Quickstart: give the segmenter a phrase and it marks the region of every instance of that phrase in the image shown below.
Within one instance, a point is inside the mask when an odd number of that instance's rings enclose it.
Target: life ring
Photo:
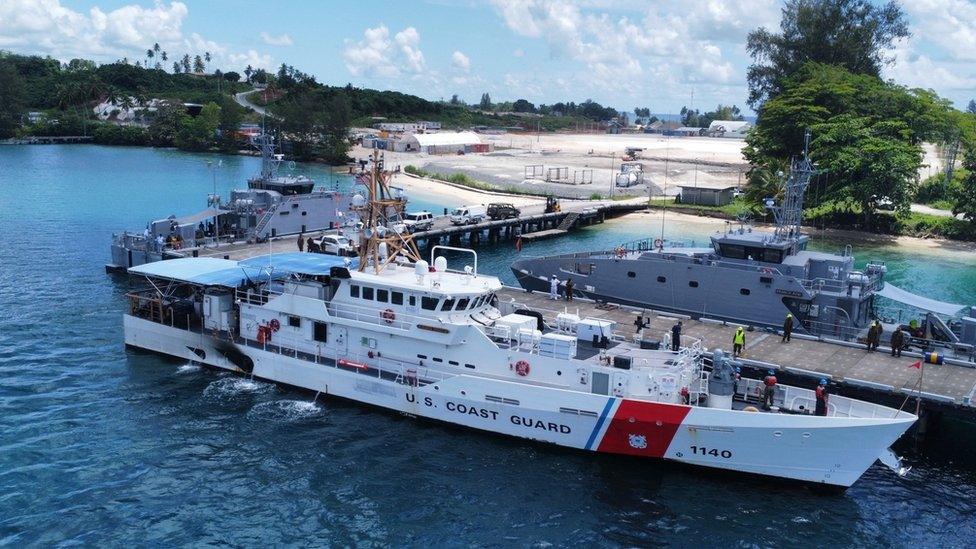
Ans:
[[[771,268],[767,267],[762,267],[761,269],[760,267],[760,272],[767,274],[772,274],[773,272],[773,270]]]
[[[396,317],[394,311],[388,308],[381,312],[381,316],[385,323],[389,324],[393,323]]]
[[[529,375],[530,369],[530,364],[524,360],[520,360],[515,363],[514,367],[515,371],[518,375],[524,377]]]
[[[268,325],[271,330],[277,332],[280,328],[280,323],[278,319],[271,319]]]
[[[621,258],[626,255],[626,251],[623,247],[619,247],[615,250],[617,258]]]
[[[654,247],[658,249],[663,249],[663,240],[660,238],[658,238],[654,240]]]

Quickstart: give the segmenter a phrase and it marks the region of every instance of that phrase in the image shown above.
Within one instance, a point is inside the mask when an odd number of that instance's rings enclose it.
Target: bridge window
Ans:
[[[699,287],[699,283],[696,281],[689,281],[688,283],[689,287],[695,288]]]
[[[357,285],[351,285],[350,288],[350,296],[354,298],[359,298],[360,296],[360,287]]]
[[[662,283],[666,283],[666,277],[662,276],[658,276],[657,278],[657,282]]]
[[[459,300],[458,301],[458,302],[456,310],[460,311],[465,310],[469,307],[470,302],[470,298],[463,298]]]
[[[377,295],[376,300],[385,303],[389,302],[389,291],[385,289],[377,289]]]
[[[366,300],[374,300],[374,288],[370,287],[362,287],[362,298]]]
[[[630,278],[634,278],[636,277],[636,273],[633,271],[628,271],[627,276]]]
[[[772,284],[773,282],[773,277],[761,276],[760,278],[760,282],[766,284]]]
[[[410,294],[408,302],[409,306],[413,307],[416,306],[416,296]]]
[[[423,296],[421,302],[421,307],[426,310],[436,310],[439,299]]]
[[[403,303],[403,293],[394,291],[393,293],[392,291],[392,298],[391,303],[395,304],[396,305],[402,305]]]
[[[291,327],[300,328],[301,326],[301,321],[300,317],[296,316],[288,316],[288,325]]]
[[[441,309],[441,311],[450,311],[454,307],[455,301],[454,299],[445,299],[442,304]]]
[[[749,289],[743,288],[741,289],[740,290],[740,294],[743,295],[750,295],[751,291]]]

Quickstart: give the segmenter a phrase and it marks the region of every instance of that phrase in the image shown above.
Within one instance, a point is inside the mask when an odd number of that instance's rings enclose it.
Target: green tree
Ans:
[[[168,102],[159,107],[152,116],[148,130],[150,143],[154,146],[163,147],[170,147],[175,145],[177,135],[190,120],[183,105],[177,102]]]
[[[7,138],[13,136],[15,130],[20,124],[24,109],[25,91],[24,79],[12,64],[0,57],[0,138]]]
[[[968,104],[967,107],[966,112],[970,114],[976,114],[976,99],[971,99]]]
[[[203,60],[200,55],[196,55],[193,61],[193,71],[196,73],[203,73],[205,70],[205,65]]]
[[[238,146],[234,135],[238,130],[245,113],[244,109],[239,105],[229,96],[222,96],[220,106],[220,115],[218,127],[220,135],[219,145],[222,150],[233,150]]]
[[[177,147],[184,150],[197,151],[207,150],[213,143],[216,132],[220,122],[220,108],[216,103],[210,102],[205,105],[197,116],[184,120],[182,125],[177,132],[174,141]]]
[[[479,108],[482,110],[488,111],[492,110],[492,104],[490,96],[487,91],[481,95],[481,99],[479,103]]]
[[[976,150],[970,149],[965,152],[962,166],[967,173],[960,186],[955,187],[952,198],[954,203],[952,211],[954,215],[963,214],[966,219],[972,223],[976,223]]]
[[[530,113],[535,112],[535,106],[530,102],[524,99],[518,99],[513,103],[512,110],[515,112]]]
[[[891,203],[898,212],[907,213],[910,203],[910,185],[915,181],[922,162],[922,150],[905,139],[910,130],[904,122],[896,120],[873,121],[869,118],[846,114],[835,117],[824,123],[813,126],[814,139],[811,145],[813,161],[833,176],[835,185],[827,190],[837,198],[850,200],[860,205],[865,228],[870,229],[872,225],[872,216],[879,203],[887,201]]]
[[[191,69],[191,59],[189,54],[185,54],[181,60],[181,66],[184,73],[189,73]]]
[[[783,8],[779,34],[762,27],[750,33],[747,40],[747,49],[753,61],[747,72],[749,91],[748,104],[758,111],[766,100],[782,92],[784,81],[808,62],[814,62],[840,66],[855,74],[879,75],[882,68],[893,61],[889,54],[895,41],[910,36],[903,11],[894,1],[879,6],[869,0],[788,0]]]

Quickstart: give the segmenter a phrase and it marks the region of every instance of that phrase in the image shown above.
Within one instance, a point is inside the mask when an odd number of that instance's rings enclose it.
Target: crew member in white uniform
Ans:
[[[550,282],[550,299],[554,300],[558,300],[558,286],[559,282],[556,276],[552,275]]]

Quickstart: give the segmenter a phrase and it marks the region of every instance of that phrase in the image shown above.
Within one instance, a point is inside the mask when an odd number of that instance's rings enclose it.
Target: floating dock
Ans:
[[[924,411],[950,413],[968,419],[976,419],[976,407],[972,401],[976,392],[976,367],[958,364],[923,364],[924,370],[913,368],[912,364],[922,358],[918,353],[904,352],[901,358],[892,357],[888,348],[880,347],[878,351],[868,352],[863,344],[820,339],[794,333],[791,342],[782,343],[781,333],[756,329],[746,334],[745,354],[740,360],[746,373],[762,374],[772,367],[783,382],[814,387],[821,377],[830,379],[838,392],[895,407],[904,406],[914,412],[917,400],[922,401]],[[528,292],[519,288],[507,288],[498,293],[499,303],[512,302],[542,312],[548,322],[555,322],[557,314],[565,312],[617,322],[617,334],[636,334],[636,316],[641,313],[646,323],[645,338],[662,339],[679,319],[683,322],[682,336],[684,344],[699,338],[707,349],[722,349],[731,354],[732,335],[738,324],[707,320],[695,320],[682,315],[658,311],[589,301],[576,298],[571,302],[550,299],[548,293]],[[919,390],[920,373],[923,382]]]

